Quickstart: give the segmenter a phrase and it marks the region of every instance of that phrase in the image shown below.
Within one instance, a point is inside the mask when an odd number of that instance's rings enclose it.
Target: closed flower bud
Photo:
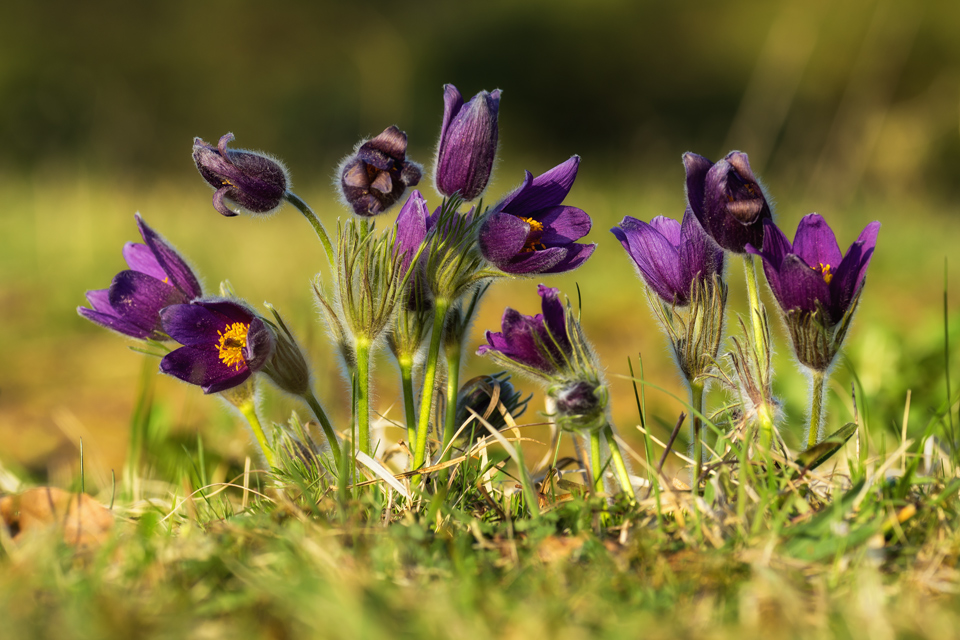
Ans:
[[[503,371],[493,375],[475,377],[467,382],[461,387],[457,400],[457,412],[455,422],[457,429],[473,416],[471,410],[483,418],[496,430],[502,430],[506,425],[506,421],[500,409],[500,404],[515,420],[525,412],[531,396],[523,397],[522,392],[516,390],[510,382],[510,376]],[[488,435],[486,428],[478,424],[474,428],[468,427],[461,436],[468,437],[472,432],[476,438]]]
[[[262,154],[249,151],[228,149],[227,145],[234,137],[232,133],[228,133],[219,139],[217,147],[210,145],[199,138],[195,138],[193,148],[193,158],[202,177],[216,190],[213,199],[214,208],[224,216],[234,216],[238,214],[227,206],[229,201],[247,212],[258,214],[271,214],[282,205],[289,186],[289,176],[281,163]]]
[[[419,164],[406,160],[407,136],[395,126],[391,126],[374,138],[358,145],[356,151],[342,162],[338,172],[342,193],[346,203],[356,215],[366,217],[377,215],[387,210],[401,198],[406,188],[418,184],[423,173]]]
[[[481,91],[465,104],[459,91],[452,85],[445,85],[444,90],[444,111],[435,172],[436,190],[448,197],[457,192],[464,201],[472,201],[479,197],[486,187],[492,171],[498,143],[498,111],[501,91],[496,90],[491,93]]]
[[[263,319],[273,330],[276,340],[275,348],[271,357],[262,370],[278,387],[287,392],[299,396],[306,396],[310,391],[310,369],[300,347],[277,311],[272,305],[265,304],[274,317],[276,323]]]

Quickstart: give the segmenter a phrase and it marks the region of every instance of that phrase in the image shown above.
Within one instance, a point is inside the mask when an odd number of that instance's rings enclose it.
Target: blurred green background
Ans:
[[[791,237],[801,216],[817,210],[832,224],[844,249],[871,219],[884,223],[868,286],[846,350],[862,381],[872,431],[898,437],[907,388],[914,390],[910,429],[920,430],[946,394],[943,363],[943,287],[947,255],[951,313],[957,316],[960,173],[960,4],[954,1],[826,1],[632,2],[620,0],[459,3],[203,2],[12,2],[0,8],[0,442],[0,460],[55,478],[73,473],[82,436],[89,470],[120,466],[143,357],[126,349],[125,341],[77,317],[85,289],[103,288],[122,267],[121,243],[136,239],[135,210],[190,258],[211,291],[226,277],[254,304],[267,298],[287,314],[317,364],[317,392],[341,421],[347,416],[344,385],[314,308],[308,282],[324,260],[307,224],[290,207],[270,219],[218,217],[188,155],[194,135],[211,142],[231,130],[238,148],[262,149],[286,160],[296,191],[314,205],[330,229],[344,214],[331,187],[334,165],[359,140],[395,123],[410,135],[409,156],[429,167],[440,124],[442,84],[453,83],[465,94],[502,88],[499,164],[486,198],[493,201],[519,182],[524,168],[539,174],[575,153],[583,157],[579,179],[567,201],[592,214],[597,254],[572,275],[495,284],[474,327],[474,346],[509,305],[531,314],[537,310],[536,284],[541,280],[583,300],[583,322],[608,370],[619,428],[639,447],[632,388],[624,379],[627,357],[643,352],[647,377],[680,395],[684,394],[628,259],[607,230],[623,217],[680,216],[684,207],[682,152],[692,150],[716,160],[732,148],[745,150],[777,206],[777,219]],[[235,417],[193,388],[158,378],[159,421],[176,434],[199,431],[239,457],[247,443]],[[801,433],[807,384],[792,362],[777,322],[778,383],[791,444]],[[848,367],[839,366],[831,397],[831,428],[850,418]],[[393,364],[382,360],[376,409],[399,417]],[[661,432],[683,407],[652,389],[647,399]],[[743,311],[742,268],[734,259],[729,269],[732,311]],[[289,405],[268,397],[269,416],[280,420]],[[471,357],[464,377],[490,369],[486,362]],[[438,203],[428,178],[420,189]],[[952,345],[960,338],[957,322],[951,321]]]

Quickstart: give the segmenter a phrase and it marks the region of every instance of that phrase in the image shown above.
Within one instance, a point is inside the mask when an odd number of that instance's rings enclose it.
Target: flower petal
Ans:
[[[479,243],[483,256],[499,268],[506,264],[520,252],[524,245],[531,229],[530,225],[519,218],[509,214],[493,213],[484,222],[479,233]]]
[[[683,220],[680,226],[682,238],[679,249],[679,282],[688,293],[695,278],[705,280],[723,272],[724,252],[703,229],[689,205],[684,214]]]
[[[688,298],[689,288],[684,289],[680,280],[679,254],[677,248],[662,234],[649,224],[631,217],[625,217],[619,226],[611,229],[634,262],[642,278],[661,298],[670,303],[678,302],[685,303]]]
[[[118,316],[151,333],[156,332],[160,327],[160,310],[170,305],[186,302],[186,297],[177,288],[138,271],[125,270],[115,276],[108,291],[108,301]]]
[[[129,242],[123,248],[123,256],[130,269],[144,273],[162,281],[168,280],[168,276],[158,261],[152,250],[144,244]]]
[[[668,240],[674,247],[679,248],[681,245],[682,232],[681,234],[681,223],[671,218],[663,216],[657,216],[650,221],[649,225]]]
[[[519,253],[511,260],[505,263],[496,265],[504,272],[517,275],[549,272],[567,258],[570,251],[570,247],[549,247],[546,249]],[[569,245],[572,247],[577,245]]]
[[[835,271],[841,263],[842,256],[833,231],[822,217],[814,212],[803,217],[799,224],[793,243],[793,252],[806,262],[809,267],[829,266]]]
[[[160,313],[164,331],[179,343],[190,346],[217,344],[221,333],[227,326],[223,316],[208,309],[204,306],[199,304],[178,304],[164,308]]]
[[[682,156],[686,174],[686,195],[688,204],[697,218],[709,233],[709,229],[704,214],[704,187],[707,174],[713,164],[709,159],[691,152],[686,152]]]
[[[582,265],[592,254],[596,248],[596,244],[586,244],[574,243],[565,247],[566,252],[566,256],[554,265],[539,272],[544,274],[551,273],[564,273],[575,269]]]
[[[144,340],[151,337],[156,338],[157,336],[152,332],[144,329],[115,314],[112,310],[108,311],[100,311],[91,309],[84,307],[77,307],[78,314],[87,319],[106,328],[136,339]]]
[[[529,216],[530,213],[549,207],[560,205],[569,192],[576,178],[580,161],[580,156],[572,156],[570,159],[534,179],[528,171],[523,184],[515,190],[498,206],[497,210],[511,213],[521,216]]]
[[[558,361],[562,363],[564,354],[572,351],[567,333],[566,322],[566,313],[563,303],[559,298],[559,289],[550,287],[540,284],[538,288],[538,293],[542,299],[542,314],[545,328],[549,331],[549,336],[544,336],[547,347],[554,356],[559,356]]]
[[[566,245],[587,235],[591,229],[592,223],[590,216],[581,209],[570,206],[558,206],[545,209],[540,211],[536,218],[544,227],[540,240],[545,246]]]
[[[179,289],[189,300],[202,295],[202,290],[196,277],[186,262],[174,248],[161,236],[154,231],[145,223],[140,215],[136,214],[136,220],[142,237],[146,245],[154,255],[159,266],[169,278],[170,283]]]
[[[794,254],[788,254],[784,260],[779,273],[779,285],[780,293],[777,297],[781,304],[782,310],[786,312],[795,309],[811,312],[817,310],[817,301],[825,308],[829,308],[831,300],[830,288],[819,272],[806,265],[800,257]]]
[[[164,373],[189,383],[201,386],[205,393],[213,393],[237,386],[246,380],[251,374],[250,369],[243,365],[238,369],[234,366],[229,366],[222,362],[216,349],[184,346],[166,355],[161,361],[160,370]]]
[[[463,101],[462,96],[456,87],[450,83],[444,86],[444,93],[443,97],[444,103],[444,108],[440,135],[441,147],[443,144],[447,130],[452,120],[460,111],[463,106]]]

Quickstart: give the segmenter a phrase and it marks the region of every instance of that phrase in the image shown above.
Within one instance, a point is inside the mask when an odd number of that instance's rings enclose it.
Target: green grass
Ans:
[[[84,441],[84,485],[118,516],[114,531],[104,546],[78,553],[53,533],[16,543],[0,531],[0,636],[77,638],[416,637],[768,637],[928,638],[952,636],[959,623],[957,456],[949,454],[944,368],[943,257],[952,251],[960,221],[934,215],[931,203],[861,203],[840,217],[818,203],[846,246],[872,218],[884,223],[862,304],[828,395],[828,433],[859,416],[859,434],[807,477],[722,466],[700,501],[672,488],[631,505],[586,498],[565,483],[544,489],[543,516],[532,518],[512,477],[499,473],[489,496],[470,485],[404,502],[375,485],[354,491],[346,505],[308,470],[290,461],[278,484],[243,470],[251,448],[238,416],[194,389],[151,374],[142,379],[143,357],[124,348],[124,342],[74,315],[85,289],[103,287],[121,266],[121,243],[135,238],[134,209],[190,257],[212,291],[224,277],[254,303],[266,297],[283,312],[312,356],[318,395],[339,425],[349,416],[349,397],[311,302],[308,280],[323,264],[322,252],[305,223],[290,210],[266,221],[217,217],[204,185],[158,185],[145,193],[93,180],[38,180],[5,186],[3,196],[13,214],[0,218],[0,353],[0,440],[0,492],[39,482],[79,490],[78,438]],[[578,272],[548,280],[573,298],[581,285],[584,327],[608,369],[615,421],[633,449],[643,456],[643,442],[626,359],[642,351],[646,380],[684,397],[632,269],[606,230],[624,216],[678,215],[683,191],[652,189],[638,202],[580,183],[571,198],[595,217],[596,258]],[[775,320],[778,393],[784,403],[786,444],[799,448],[807,391]],[[534,280],[495,284],[473,328],[474,346],[483,330],[495,328],[506,304],[531,314],[537,306]],[[648,424],[664,440],[683,406],[652,387],[645,388]],[[381,359],[374,408],[393,417],[402,415],[393,363]],[[958,344],[958,264],[949,264],[950,346]],[[928,470],[916,454],[929,435],[944,444],[943,464]],[[300,405],[268,393],[262,414],[280,422]],[[129,433],[139,434],[143,455],[124,483]],[[806,207],[801,201],[778,210],[789,236]],[[730,269],[731,309],[744,309],[738,266]],[[667,467],[668,478],[688,479],[675,457]],[[545,427],[524,427],[524,436],[546,441]],[[472,357],[464,379],[488,369]],[[546,447],[527,447],[526,460],[539,460]],[[328,222],[338,214],[329,204],[317,209]],[[848,389],[856,379],[858,407],[854,412]],[[538,421],[536,396],[525,421]],[[903,431],[913,444],[898,452]],[[960,380],[952,368],[953,400]]]

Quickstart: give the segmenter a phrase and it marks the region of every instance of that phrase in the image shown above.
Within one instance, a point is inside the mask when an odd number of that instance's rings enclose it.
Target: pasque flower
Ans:
[[[202,177],[216,190],[213,197],[214,208],[224,216],[236,216],[237,212],[230,209],[226,203],[231,202],[245,211],[257,214],[269,214],[281,206],[289,187],[289,178],[283,165],[276,160],[256,152],[228,149],[227,144],[235,138],[231,132],[221,137],[216,148],[199,138],[195,138],[193,148],[193,158]]]
[[[714,164],[706,158],[690,152],[684,154],[683,159],[686,171],[687,200],[690,207],[706,232],[723,248],[738,253],[744,253],[746,244],[758,246],[762,243],[764,230],[763,221],[772,219],[771,209],[755,176],[750,167],[747,154],[733,150],[723,159]]]
[[[770,221],[765,222],[765,232],[762,249],[747,244],[746,251],[761,256],[767,280],[791,330],[798,356],[803,364],[824,371],[832,361],[840,344],[864,283],[868,266],[874,251],[880,226],[879,222],[870,223],[843,256],[840,250],[833,231],[820,215],[813,213],[801,219],[792,245],[778,227]],[[806,333],[801,327],[809,325],[811,318],[817,321],[809,329],[816,327],[824,331],[838,333],[818,348],[808,344],[805,348],[797,342]]]
[[[251,310],[243,305],[229,299],[200,299],[188,304],[179,304],[167,307],[161,313],[163,327],[166,333],[184,346],[166,355],[160,363],[160,371],[189,383],[201,386],[205,393],[215,393],[238,386],[268,363],[275,349],[276,339],[268,325]]]
[[[86,291],[86,297],[93,308],[78,307],[78,314],[107,328],[138,339],[168,340],[162,328],[159,313],[165,306],[187,302],[202,295],[200,284],[184,259],[137,214],[135,218],[144,243],[127,243],[123,249],[123,255],[130,269],[122,271],[116,275],[108,289]]]
[[[407,187],[418,185],[423,172],[418,164],[406,159],[407,135],[395,126],[391,126],[373,139],[361,142],[353,153],[341,163],[338,173],[345,202],[357,215],[366,217],[376,215],[388,209],[400,199]]]
[[[498,143],[498,112],[501,92],[497,90],[491,92],[481,91],[465,104],[460,93],[455,86],[449,84],[444,86],[444,111],[435,172],[435,182],[438,191],[448,197],[457,192],[464,201],[471,201],[479,197],[486,187],[492,171]]]
[[[688,206],[685,212],[682,223],[662,216],[655,217],[649,224],[628,216],[618,226],[610,230],[621,243],[635,264],[641,277],[654,292],[667,303],[682,306],[690,304],[692,284],[696,281],[711,281],[716,274],[722,274],[724,252],[706,234]]]
[[[588,259],[595,249],[596,244],[582,244],[574,242],[590,232],[591,220],[588,214],[578,208],[561,204],[575,181],[580,160],[577,155],[536,178],[528,171],[522,184],[494,208],[480,229],[479,244],[484,257],[503,272],[511,274],[555,273],[575,269]]]
[[[559,297],[559,290],[541,285],[537,288],[542,300],[542,313],[532,316],[526,316],[511,308],[507,308],[503,314],[501,332],[486,331],[487,345],[480,345],[477,355],[493,354],[501,361],[507,361],[538,377],[549,379],[565,377],[572,363],[573,349],[568,335],[565,308]]]

